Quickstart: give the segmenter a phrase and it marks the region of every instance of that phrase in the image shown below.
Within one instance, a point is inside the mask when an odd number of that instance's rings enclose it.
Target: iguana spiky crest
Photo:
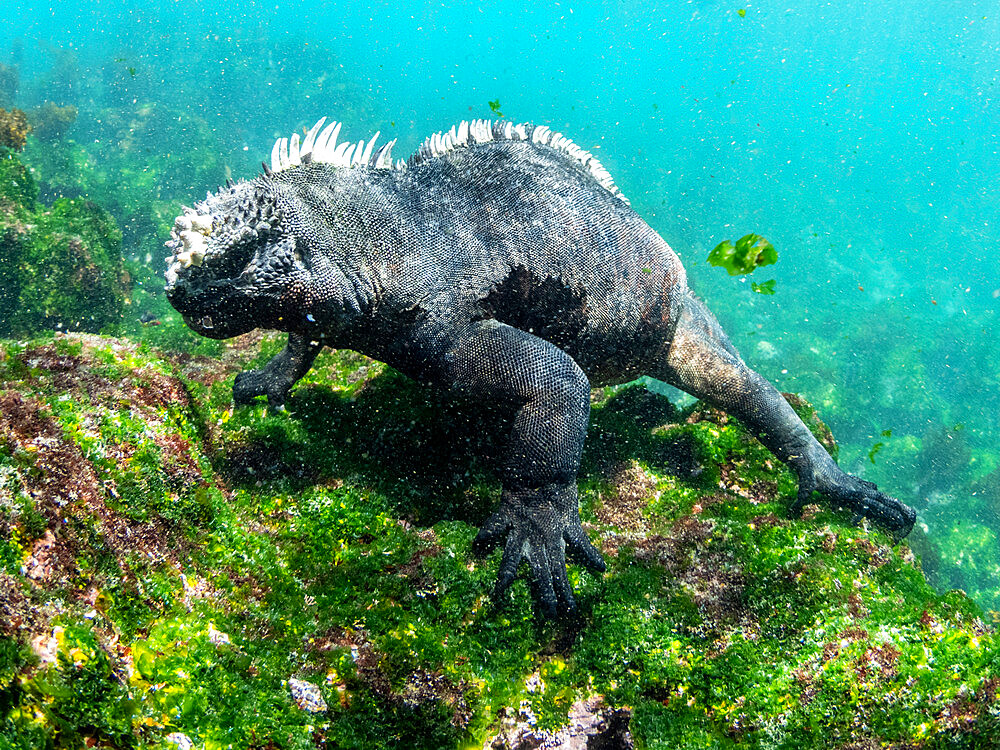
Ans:
[[[628,200],[616,186],[610,174],[590,152],[581,148],[568,138],[546,126],[536,126],[529,123],[515,124],[509,121],[479,119],[471,121],[463,121],[446,131],[437,132],[426,138],[414,153],[406,160],[392,161],[391,150],[396,142],[396,138],[374,151],[374,145],[380,134],[379,130],[367,141],[336,143],[343,123],[331,122],[324,127],[325,117],[317,121],[302,139],[297,132],[288,138],[278,138],[272,148],[269,172],[283,171],[304,163],[321,162],[344,168],[361,167],[376,169],[404,169],[428,160],[444,156],[457,149],[498,140],[529,141],[554,149],[574,159],[589,170],[591,174],[602,186],[627,204]]]

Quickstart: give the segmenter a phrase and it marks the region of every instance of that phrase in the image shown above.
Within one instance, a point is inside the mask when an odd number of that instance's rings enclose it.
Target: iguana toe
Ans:
[[[544,614],[549,617],[571,614],[578,609],[567,574],[566,563],[567,551],[590,569],[599,572],[605,570],[605,564],[599,552],[589,541],[580,524],[576,507],[562,507],[563,495],[576,495],[548,487],[535,489],[506,492],[499,510],[486,521],[473,543],[473,550],[478,554],[483,554],[503,542],[504,548],[493,594],[495,598],[502,596],[513,581],[522,561],[528,564],[534,596]]]
[[[842,472],[832,483],[816,488],[833,503],[853,512],[856,518],[866,518],[890,533],[897,542],[906,537],[911,531],[916,519],[916,513],[911,507],[879,490],[876,484]]]

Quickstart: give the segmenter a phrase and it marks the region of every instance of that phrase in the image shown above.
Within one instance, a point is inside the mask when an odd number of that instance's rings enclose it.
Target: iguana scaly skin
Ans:
[[[356,350],[388,364],[412,378],[503,406],[513,418],[500,470],[502,501],[475,539],[478,550],[504,545],[495,593],[506,590],[522,560],[528,562],[537,595],[546,614],[576,607],[564,565],[567,551],[593,570],[602,571],[605,563],[580,526],[576,478],[588,422],[590,388],[651,375],[732,413],[799,476],[799,507],[817,490],[834,504],[874,520],[902,537],[913,527],[915,512],[867,482],[842,472],[774,387],[744,363],[710,312],[687,288],[685,271],[671,248],[631,208],[593,156],[544,127],[475,121],[429,138],[407,162],[391,163],[388,146],[335,144],[339,126],[319,122],[303,139],[279,140],[261,177],[222,188],[177,218],[169,245],[166,294],[195,332],[221,339],[259,328],[288,331],[288,346],[261,369],[240,373],[234,385],[234,401],[245,404],[261,394],[279,406],[323,346]]]

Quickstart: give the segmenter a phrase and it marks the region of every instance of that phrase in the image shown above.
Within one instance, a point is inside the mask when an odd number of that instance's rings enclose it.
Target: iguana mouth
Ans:
[[[254,303],[252,295],[248,295],[244,284],[224,279],[204,279],[200,278],[182,278],[166,287],[167,298],[171,304],[181,315],[186,324],[199,334],[212,338],[225,338],[249,330],[241,325],[250,318]]]

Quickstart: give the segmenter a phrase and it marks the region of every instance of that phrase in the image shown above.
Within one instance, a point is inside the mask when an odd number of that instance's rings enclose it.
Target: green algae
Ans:
[[[1000,515],[993,511],[985,481],[997,468],[996,442],[991,436],[998,371],[997,347],[967,348],[974,366],[964,368],[961,385],[953,376],[957,341],[989,341],[989,327],[996,316],[991,310],[976,318],[960,316],[944,327],[929,326],[920,340],[900,341],[898,334],[910,325],[911,310],[897,298],[864,307],[851,306],[851,312],[811,308],[808,320],[797,320],[792,341],[758,341],[758,356],[754,364],[763,375],[789,389],[809,394],[822,414],[835,427],[842,446],[841,465],[910,502],[920,519],[908,541],[923,559],[923,568],[937,589],[961,588],[988,610],[1000,610],[997,582],[1000,571],[1000,548],[983,542],[1000,529]],[[877,442],[884,443],[872,464],[868,454]],[[721,296],[712,304],[723,309],[734,300]],[[965,430],[954,431],[955,424],[969,425]],[[966,537],[973,543],[975,550],[965,548]]]
[[[751,233],[743,236],[734,242],[726,240],[718,244],[707,257],[708,262],[713,266],[725,268],[730,275],[749,274],[759,267],[774,264],[777,260],[777,252],[768,240],[759,235]],[[773,293],[773,281],[765,282],[764,286],[771,284],[771,290],[763,293],[768,294]]]
[[[7,203],[26,211],[33,211],[38,197],[38,188],[26,167],[10,151],[3,151],[0,155],[0,199]]]
[[[0,335],[31,335],[47,329],[97,331],[121,322],[128,286],[121,255],[121,234],[110,215],[94,204],[82,199],[61,198],[46,206],[38,203],[38,189],[29,171],[9,153],[4,153],[0,162],[0,279]]]
[[[242,339],[225,346],[221,359],[89,336],[59,336],[0,347],[0,400],[27,428],[0,419],[0,507],[12,535],[0,584],[8,624],[0,638],[0,735],[9,747],[72,747],[90,741],[109,747],[162,747],[166,734],[182,731],[200,747],[480,747],[504,715],[527,705],[541,729],[560,728],[574,702],[595,693],[627,712],[639,747],[833,748],[863,741],[921,747],[985,747],[998,740],[1000,648],[977,607],[961,593],[935,594],[908,548],[813,505],[802,520],[786,518],[794,480],[737,422],[698,403],[682,411],[641,387],[597,391],[580,485],[583,517],[610,566],[604,577],[570,568],[582,613],[573,623],[541,622],[523,576],[499,603],[488,599],[500,553],[481,561],[470,554],[471,541],[499,491],[488,465],[503,424],[494,415],[461,418],[466,407],[420,388],[380,364],[349,352],[325,352],[280,413],[260,405],[231,411],[230,390],[235,372],[276,352],[282,342],[268,337],[259,355]],[[22,502],[58,472],[56,460],[74,463],[78,499],[26,509]],[[298,706],[289,688],[293,678],[318,686],[327,708],[315,713]],[[832,437],[805,401],[790,399],[822,442],[833,449]]]

